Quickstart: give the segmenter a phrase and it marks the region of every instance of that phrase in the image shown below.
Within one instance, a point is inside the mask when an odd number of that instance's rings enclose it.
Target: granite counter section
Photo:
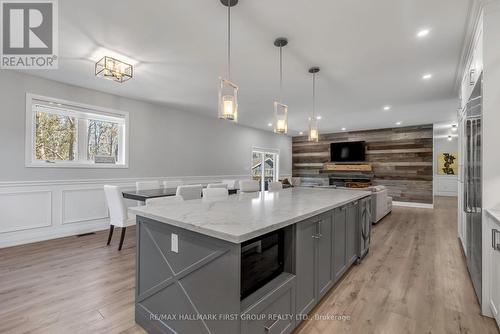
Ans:
[[[243,193],[231,196],[224,200],[212,201],[202,199],[179,202],[157,207],[135,207],[128,209],[131,213],[140,216],[234,243],[240,243],[275,230],[298,222],[341,206],[351,202],[371,195],[371,192],[347,190],[312,188],[293,188],[275,192]]]

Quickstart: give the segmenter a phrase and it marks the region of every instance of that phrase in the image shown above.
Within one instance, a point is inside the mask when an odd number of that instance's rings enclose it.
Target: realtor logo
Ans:
[[[29,1],[11,0],[0,0],[1,36],[1,58],[0,67],[6,69],[56,69],[58,65],[58,58],[57,53],[58,49],[57,0],[33,0]]]

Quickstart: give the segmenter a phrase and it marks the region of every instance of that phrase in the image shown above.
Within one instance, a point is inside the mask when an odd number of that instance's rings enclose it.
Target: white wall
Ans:
[[[434,184],[434,196],[457,196],[458,192],[458,179],[457,175],[442,175],[438,174],[438,158],[439,154],[447,152],[451,153],[458,152],[458,138],[455,137],[450,141],[446,138],[439,137],[435,136],[434,141],[434,146],[433,150],[434,158],[434,176],[433,180]],[[457,163],[458,166],[458,160]]]
[[[207,182],[227,177],[238,178],[249,178],[252,146],[280,150],[280,176],[291,176],[291,138],[270,132],[233,124],[220,120],[187,112],[174,110],[170,108],[68,85],[17,72],[0,71],[0,193],[0,247],[98,230],[107,227],[107,215],[102,186],[107,183],[131,188],[136,180],[149,179],[176,179],[181,178],[187,182]],[[25,168],[24,164],[25,136],[25,96],[27,92],[62,99],[126,111],[130,112],[130,169]]]

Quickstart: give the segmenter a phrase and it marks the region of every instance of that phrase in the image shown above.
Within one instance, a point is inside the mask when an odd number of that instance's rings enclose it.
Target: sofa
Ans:
[[[388,191],[386,187],[381,185],[376,186],[372,186],[357,190],[364,190],[372,192],[371,202],[372,210],[372,223],[375,224],[379,222],[383,218],[392,211],[392,197],[388,196]]]

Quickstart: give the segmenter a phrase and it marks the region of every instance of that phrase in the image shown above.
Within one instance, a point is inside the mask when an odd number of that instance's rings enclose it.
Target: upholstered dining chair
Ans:
[[[169,204],[177,202],[182,202],[183,200],[184,199],[180,196],[165,196],[167,197],[162,197],[147,199],[146,202],[146,206],[160,206]]]
[[[161,188],[160,183],[160,182],[156,180],[154,181],[144,181],[136,182],[136,190],[142,190],[159,189]]]
[[[239,183],[240,192],[256,192],[260,191],[260,186],[258,181],[254,180],[240,180]]]
[[[126,231],[126,227],[130,226],[135,225],[135,219],[128,216],[127,208],[124,202],[122,193],[119,187],[111,185],[105,185],[104,188],[105,196],[110,216],[110,226],[108,238],[107,245],[110,245],[113,233],[114,227],[116,226],[121,228],[121,234],[119,246],[118,250],[121,250],[123,244]]]
[[[228,185],[225,183],[211,183],[207,185],[207,188],[221,188],[228,189]]]
[[[206,200],[222,200],[228,198],[228,190],[225,188],[205,188],[207,189],[203,189],[203,199]]]
[[[176,196],[180,196],[185,200],[200,199],[201,197],[202,191],[202,187],[201,183],[196,185],[184,185],[178,186],[176,192]]]
[[[268,185],[268,190],[271,191],[279,191],[283,189],[283,186],[281,182],[277,181],[278,182],[270,182]]]
[[[227,185],[227,189],[232,190],[237,189],[238,185],[238,180],[230,179],[225,179],[221,182]]]

